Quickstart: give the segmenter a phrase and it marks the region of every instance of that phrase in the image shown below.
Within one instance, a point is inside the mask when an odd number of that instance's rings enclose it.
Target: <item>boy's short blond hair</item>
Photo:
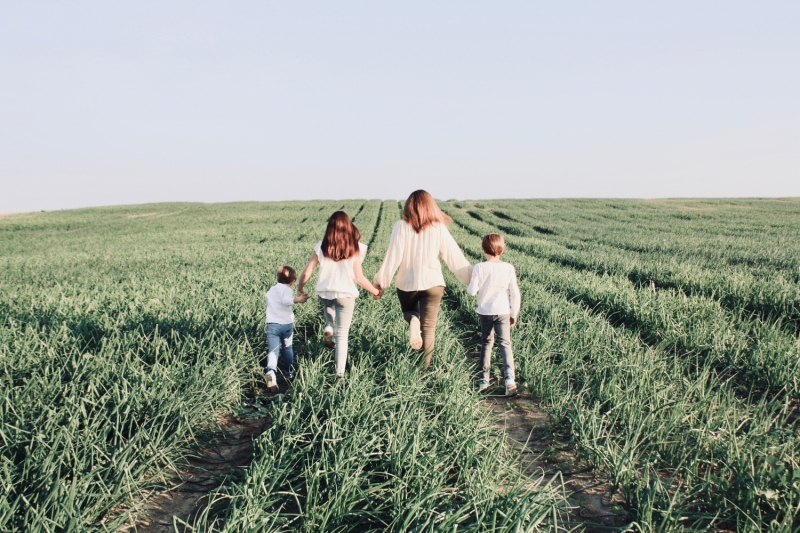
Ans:
[[[285,265],[278,267],[277,274],[277,282],[285,284],[290,284],[297,279],[296,271],[292,267]]]
[[[496,233],[490,233],[485,236],[482,241],[482,248],[485,253],[496,257],[501,255],[505,248],[505,243],[503,237]]]

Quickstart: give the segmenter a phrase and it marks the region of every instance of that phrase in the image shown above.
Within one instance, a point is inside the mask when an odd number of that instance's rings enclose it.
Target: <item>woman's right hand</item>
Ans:
[[[309,298],[309,294],[305,292],[299,291],[298,290],[298,294],[294,299],[294,303],[296,304],[301,303],[305,303]]]

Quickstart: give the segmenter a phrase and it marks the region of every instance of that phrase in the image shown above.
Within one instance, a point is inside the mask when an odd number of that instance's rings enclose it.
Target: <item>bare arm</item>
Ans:
[[[298,292],[298,296],[294,297],[293,302],[295,304],[301,303],[305,303],[308,300],[309,296],[308,294],[303,292]]]
[[[362,266],[360,258],[355,258],[357,259],[353,262],[353,266],[355,278],[356,283],[369,292],[374,296],[380,296],[381,291],[372,284],[363,274]]]
[[[390,238],[390,242],[383,261],[379,270],[375,275],[374,280],[377,286],[384,289],[390,286],[393,277],[401,262],[403,256],[405,243],[401,234],[402,225],[397,223],[394,227]]]
[[[298,282],[298,293],[304,293],[303,288],[310,278],[312,274],[314,269],[317,265],[319,261],[317,254],[314,252],[311,257],[308,263],[301,274],[300,278]]]

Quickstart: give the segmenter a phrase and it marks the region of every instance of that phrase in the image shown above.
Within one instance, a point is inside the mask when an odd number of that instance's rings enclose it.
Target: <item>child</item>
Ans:
[[[476,310],[480,318],[482,349],[482,378],[479,384],[479,391],[485,391],[490,385],[491,371],[491,353],[496,333],[503,360],[503,373],[505,380],[505,396],[517,395],[517,387],[515,381],[515,369],[511,344],[510,329],[516,322],[520,307],[520,295],[514,266],[499,259],[505,248],[504,238],[500,235],[492,233],[483,237],[482,246],[486,261],[475,265],[467,291],[469,295],[478,295],[478,306]]]
[[[326,325],[324,329],[324,342],[327,347],[335,349],[335,363],[337,376],[343,379],[347,358],[348,336],[356,299],[359,294],[357,284],[371,293],[375,299],[380,297],[381,291],[372,285],[362,272],[362,263],[367,251],[367,246],[360,242],[360,233],[344,211],[337,211],[330,217],[323,240],[316,245],[310,260],[301,275],[297,291],[302,291],[316,266],[320,267],[316,291],[321,301]]]
[[[277,284],[270,288],[266,295],[266,335],[268,347],[267,366],[267,389],[271,392],[277,392],[278,388],[276,375],[278,354],[283,343],[283,361],[284,375],[288,381],[294,378],[294,357],[292,344],[294,316],[292,308],[294,304],[307,302],[308,295],[299,290],[296,298],[292,289],[297,277],[295,270],[288,266],[280,266],[277,272]]]

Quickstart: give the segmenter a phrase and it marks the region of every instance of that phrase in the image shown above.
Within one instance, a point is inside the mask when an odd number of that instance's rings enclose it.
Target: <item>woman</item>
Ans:
[[[325,345],[335,349],[336,375],[343,378],[347,359],[348,335],[356,299],[359,295],[357,284],[378,298],[381,291],[373,286],[362,273],[362,263],[367,251],[367,246],[360,242],[360,232],[344,211],[337,211],[330,217],[323,240],[316,245],[312,256],[301,275],[298,286],[298,293],[302,295],[304,286],[310,278],[316,265],[320,266],[316,290],[322,304],[325,321],[324,338]]]
[[[439,260],[440,255],[448,267],[462,283],[469,284],[472,268],[446,227],[452,219],[442,212],[431,195],[423,190],[417,190],[410,195],[405,205],[402,219],[394,225],[385,258],[375,278],[375,286],[381,291],[390,285],[396,271],[398,275],[395,283],[404,318],[409,324],[409,338],[412,348],[416,350],[423,349],[424,357],[423,369],[429,368],[434,348],[436,322],[445,284]]]

